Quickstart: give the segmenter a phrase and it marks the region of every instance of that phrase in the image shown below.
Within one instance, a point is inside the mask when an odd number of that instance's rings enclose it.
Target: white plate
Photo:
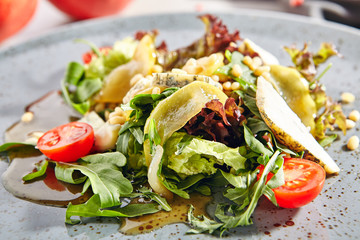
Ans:
[[[87,46],[74,43],[73,39],[80,38],[90,40],[99,46],[110,45],[116,40],[133,34],[138,30],[147,30],[158,29],[160,33],[158,40],[166,40],[170,49],[188,45],[203,34],[204,26],[194,13],[145,16],[126,18],[106,19],[77,23],[40,38],[0,52],[0,80],[1,84],[0,95],[0,132],[4,132],[9,126],[20,119],[25,106],[51,90],[60,88],[60,80],[69,61],[80,61],[82,53],[88,50]],[[354,134],[360,135],[358,126],[332,145],[329,152],[341,168],[340,175],[327,180],[325,188],[318,198],[310,204],[300,209],[276,209],[263,198],[253,216],[254,225],[237,229],[230,234],[230,239],[349,239],[360,236],[359,220],[360,216],[359,151],[350,152],[344,147],[347,139]],[[311,49],[316,50],[321,42],[330,41],[337,45],[344,58],[332,58],[333,66],[322,80],[326,84],[328,93],[338,100],[342,91],[349,91],[360,97],[360,31],[340,25],[321,22],[314,22],[309,18],[294,15],[257,11],[241,11],[237,14],[217,13],[231,31],[238,28],[242,37],[251,39],[278,57],[282,64],[289,65],[290,59],[281,46],[296,44],[301,48],[304,42],[311,42]],[[109,239],[125,237],[118,231],[120,221],[115,219],[104,219],[77,226],[64,225],[65,209],[42,206],[15,198],[0,186],[0,235],[2,239]],[[208,235],[184,235],[188,227],[183,224],[175,224],[150,233],[133,237],[128,235],[125,239],[216,239]],[[356,108],[360,109],[360,98],[355,103],[344,107],[345,114]],[[0,162],[0,173],[5,171],[8,163]],[[287,221],[295,222],[293,226],[287,226]]]

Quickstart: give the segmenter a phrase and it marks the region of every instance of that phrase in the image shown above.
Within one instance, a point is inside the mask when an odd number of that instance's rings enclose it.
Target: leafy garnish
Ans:
[[[71,183],[78,183],[83,182],[88,178],[90,181],[92,190],[94,193],[99,195],[101,208],[116,206],[121,204],[120,198],[121,196],[130,194],[133,190],[131,182],[124,177],[119,166],[123,166],[126,162],[123,161],[124,157],[121,153],[118,152],[114,153],[106,153],[99,156],[97,154],[88,156],[82,160],[80,160],[76,163],[57,163],[55,170],[57,179]],[[81,174],[75,174],[78,170]],[[103,160],[99,163],[99,158]]]
[[[325,138],[327,130],[334,130],[336,124],[342,131],[345,135],[346,131],[346,126],[345,122],[346,118],[342,111],[341,105],[333,100],[328,96],[326,94],[324,85],[319,82],[324,73],[328,71],[331,66],[330,63],[318,77],[317,75],[320,64],[325,63],[331,56],[341,56],[333,44],[325,42],[321,44],[320,49],[315,53],[310,52],[308,49],[308,44],[305,43],[303,49],[298,49],[294,46],[290,47],[285,47],[285,49],[289,54],[296,68],[309,83],[309,91],[316,105],[317,114],[315,118],[315,126],[313,134],[316,139],[321,140]]]
[[[194,209],[193,205],[190,205],[190,207],[187,216],[189,222],[192,227],[193,228],[188,231],[187,230],[187,234],[197,234],[206,232],[211,234],[218,229],[223,226],[223,223],[216,222],[215,220],[212,220],[203,215],[202,215],[198,217],[194,216],[194,212],[193,214]]]
[[[30,181],[40,177],[44,175],[45,175],[48,165],[48,161],[44,160],[46,161],[41,161],[40,163],[36,164],[36,171],[30,173],[26,175],[21,179],[24,181]]]
[[[220,74],[228,76],[234,80],[240,83],[241,89],[246,92],[247,91],[251,91],[249,90],[256,92],[256,78],[251,69],[246,65],[242,62],[244,58],[244,57],[240,52],[236,51],[235,51],[231,53],[230,51],[226,51],[225,53],[230,63],[220,68],[215,73]],[[237,77],[233,75],[231,70],[235,64],[239,65],[242,73],[241,76]]]
[[[75,224],[80,223],[80,220],[70,219],[74,216],[87,217],[134,217],[149,214],[155,213],[159,211],[158,205],[150,203],[148,204],[130,204],[124,207],[120,207],[108,209],[104,209],[102,206],[101,199],[99,195],[95,194],[84,204],[73,205],[69,202],[66,213],[66,218],[65,222],[69,224]]]
[[[283,47],[289,54],[293,63],[298,71],[310,82],[314,81],[317,73],[317,69],[321,63],[323,63],[331,57],[336,55],[340,56],[340,55],[334,45],[330,43],[322,43],[317,53],[313,53],[308,50],[308,44],[305,43],[303,49],[298,49],[294,46],[290,47]]]
[[[188,59],[193,58],[197,59],[206,56],[208,56],[213,53],[221,52],[225,52],[226,49],[232,49],[230,42],[231,43],[240,40],[239,31],[234,31],[233,33],[229,33],[227,27],[223,24],[221,20],[212,15],[200,15],[200,19],[204,22],[206,31],[203,37],[202,37],[189,46],[172,51],[167,51],[163,43],[162,48],[158,50],[158,54],[157,59],[159,64],[163,66],[165,72],[174,68],[180,68],[186,63]]]
[[[138,189],[142,196],[149,198],[154,201],[158,203],[161,207],[163,210],[167,211],[171,211],[172,209],[170,205],[168,203],[165,198],[162,197],[158,194],[145,187],[141,187],[143,188]]]
[[[234,98],[228,98],[224,106],[219,100],[212,100],[206,104],[199,114],[195,115],[184,127],[189,134],[194,135],[202,136],[206,139],[208,139],[223,143],[231,147],[235,147],[240,146],[243,141],[242,133],[240,127],[245,120],[245,116],[241,114],[240,108],[236,105]]]

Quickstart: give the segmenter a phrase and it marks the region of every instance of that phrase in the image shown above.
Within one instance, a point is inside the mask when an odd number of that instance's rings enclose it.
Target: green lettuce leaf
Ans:
[[[242,169],[245,167],[246,158],[240,155],[239,148],[230,148],[223,144],[218,142],[210,141],[198,138],[193,138],[186,146],[182,146],[178,150],[178,145],[186,135],[186,133],[175,133],[166,143],[164,148],[167,159],[167,166],[179,174],[188,176],[202,173],[203,174],[210,175],[214,174],[217,170],[214,166],[215,164],[222,165],[226,164],[226,165],[235,169],[235,170]]]
[[[102,79],[108,74],[115,68],[130,61],[133,55],[135,50],[138,43],[137,41],[129,37],[120,41],[116,41],[111,49],[105,54],[101,54],[101,51],[97,50],[97,57],[92,59],[90,63],[86,65],[84,70],[86,78],[98,78]],[[93,51],[97,48],[91,43]],[[89,45],[89,43],[84,42]]]

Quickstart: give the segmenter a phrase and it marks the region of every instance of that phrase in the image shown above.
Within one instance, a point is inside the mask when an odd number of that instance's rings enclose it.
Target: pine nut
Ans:
[[[232,68],[231,73],[234,77],[240,77],[242,74],[242,70],[239,64],[234,64]]]
[[[162,73],[163,71],[163,67],[157,64],[155,64],[152,69],[152,72],[155,73]]]
[[[133,86],[142,78],[143,78],[143,75],[141,74],[136,74],[136,75],[132,77],[130,81],[130,85]]]
[[[243,63],[249,67],[251,69],[253,69],[252,64],[253,66],[253,59],[249,56],[245,56],[243,59]]]
[[[32,121],[32,120],[34,116],[35,115],[31,112],[26,112],[22,115],[21,120],[21,121],[25,122],[29,122]]]
[[[124,114],[124,112],[122,108],[120,107],[116,107],[114,110],[115,112],[120,114]]]
[[[231,89],[234,90],[239,90],[240,89],[240,85],[239,82],[233,82],[231,85]]]
[[[94,107],[95,112],[100,112],[104,110],[105,108],[105,104],[103,103],[97,103]]]
[[[233,84],[229,81],[226,82],[222,84],[224,90],[231,90],[231,85]]]
[[[181,74],[187,74],[187,72],[181,69],[177,68],[173,68],[171,71],[172,73]]]
[[[263,76],[266,80],[270,80],[271,79],[271,75],[270,72],[263,72],[261,76]]]
[[[346,129],[350,129],[354,128],[356,124],[353,120],[349,119],[346,119]]]
[[[111,117],[109,120],[109,123],[112,124],[124,124],[126,120],[127,119],[123,116],[113,116],[115,117]]]
[[[255,69],[261,66],[262,65],[262,61],[260,57],[255,57],[251,60],[253,60],[253,65],[252,63],[253,69]]]
[[[215,82],[219,82],[220,81],[220,77],[217,75],[212,75],[211,77]]]
[[[158,87],[154,87],[152,90],[152,94],[160,94],[161,93],[161,89]]]
[[[352,111],[351,111],[348,117],[349,119],[355,122],[359,121],[360,119],[360,114],[358,110],[354,110]]]
[[[351,136],[353,137],[350,137],[347,143],[347,148],[350,150],[354,150],[358,148],[359,146],[359,137],[355,136]]]
[[[269,72],[270,71],[270,67],[268,66],[261,66],[259,67],[254,70],[254,75],[256,76],[260,76],[266,72]]]
[[[355,101],[355,96],[351,93],[347,92],[343,92],[341,95],[341,99],[343,103],[351,103]]]

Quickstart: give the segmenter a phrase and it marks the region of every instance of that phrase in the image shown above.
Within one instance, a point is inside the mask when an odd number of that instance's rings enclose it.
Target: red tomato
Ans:
[[[34,13],[37,6],[38,0],[0,0],[0,42],[11,36],[17,32],[25,26],[30,20]]]
[[[125,7],[131,0],[50,0],[50,2],[56,6],[60,10],[66,13],[74,18],[79,20],[99,17],[111,15],[115,14]]]
[[[38,139],[37,145],[38,149],[46,156],[51,159],[55,161],[66,162],[73,162],[84,156],[86,156],[90,151],[94,143],[94,133],[93,129],[89,124],[81,122],[72,122],[67,124],[59,126],[47,132],[42,136]]]
[[[89,51],[89,52],[84,53],[82,57],[84,63],[87,64],[91,62],[91,61],[96,55],[93,51]],[[110,49],[111,51],[112,47],[102,47],[100,48],[99,49],[99,50],[102,54],[107,55]]]
[[[296,158],[285,158],[283,167],[285,180],[285,184],[277,188],[273,189],[277,202],[280,207],[287,208],[297,208],[305,205],[309,203],[316,198],[321,191],[325,182],[326,174],[324,170],[321,166],[314,162],[309,160]],[[264,167],[263,165],[259,166],[260,172],[257,178],[259,178],[263,171]],[[273,174],[269,172],[267,180],[271,179]]]

